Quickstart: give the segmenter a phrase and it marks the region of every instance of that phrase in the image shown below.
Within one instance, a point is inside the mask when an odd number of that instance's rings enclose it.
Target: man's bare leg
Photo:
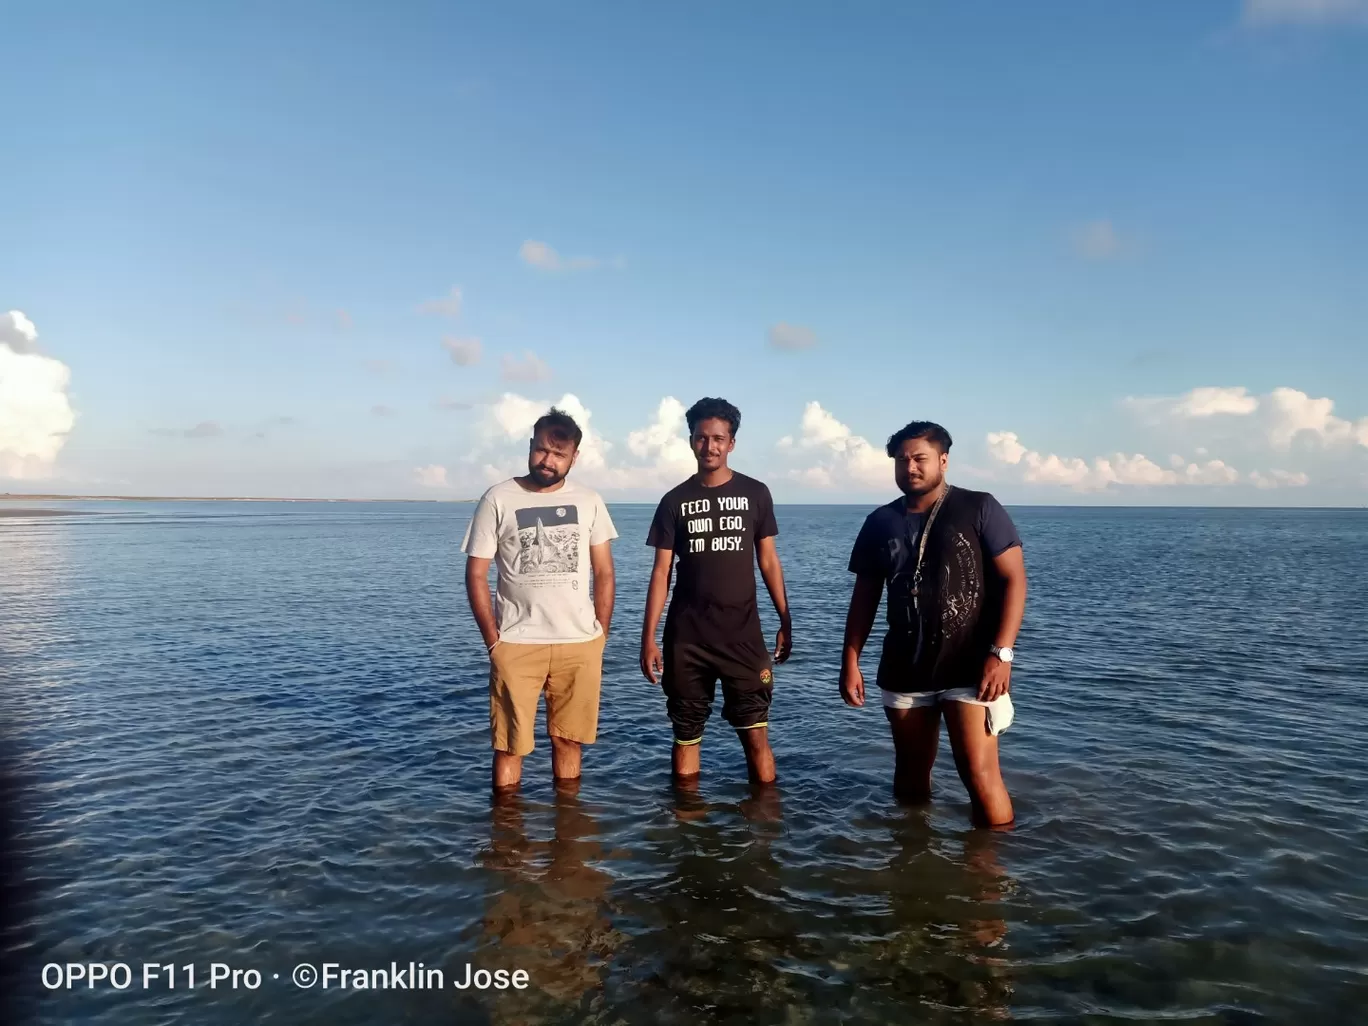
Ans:
[[[522,756],[495,750],[493,764],[493,787],[495,791],[511,790],[519,785],[521,777],[523,760]]]
[[[552,762],[553,776],[556,781],[574,780],[580,778],[581,770],[582,746],[580,742],[552,735],[550,739],[552,747]]]
[[[963,702],[948,701],[943,706],[956,767],[970,797],[974,822],[976,826],[997,827],[1010,825],[1014,820],[1013,807],[1000,771],[998,752],[998,738],[986,731],[986,707]]]
[[[749,781],[753,784],[770,784],[776,780],[776,769],[773,754],[768,742],[767,726],[736,730],[745,754]]]
[[[673,774],[676,780],[695,778],[699,776],[701,769],[700,749],[701,744],[701,740],[691,744],[684,745],[677,743],[673,744],[672,765]]]
[[[940,709],[935,705],[905,709],[884,709],[890,724],[895,750],[894,796],[900,803],[921,804],[931,801],[931,775],[938,748],[940,720]]]

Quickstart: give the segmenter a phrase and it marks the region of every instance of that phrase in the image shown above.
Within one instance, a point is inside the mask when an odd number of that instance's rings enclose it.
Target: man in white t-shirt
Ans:
[[[577,457],[583,433],[572,417],[554,408],[534,424],[526,475],[492,486],[479,500],[461,547],[467,558],[465,582],[471,609],[490,655],[490,718],[494,752],[493,785],[497,791],[520,783],[523,757],[533,751],[538,698],[545,693],[554,778],[577,781],[581,770],[581,746],[596,740],[603,653],[614,603],[615,585],[610,542],[618,535],[600,495],[565,479]],[[491,561],[497,568],[496,598],[491,602],[487,576]]]

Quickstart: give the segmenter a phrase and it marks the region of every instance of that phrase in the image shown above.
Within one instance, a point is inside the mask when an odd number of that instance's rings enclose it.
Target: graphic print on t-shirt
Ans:
[[[518,573],[563,574],[578,573],[580,529],[577,507],[573,505],[519,508],[516,512],[520,550],[518,564]]]

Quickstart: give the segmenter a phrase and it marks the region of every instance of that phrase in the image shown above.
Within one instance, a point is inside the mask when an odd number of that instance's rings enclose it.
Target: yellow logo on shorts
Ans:
[[[773,679],[773,675],[771,670],[767,668],[761,671],[760,678],[760,682],[765,685],[770,685]]]

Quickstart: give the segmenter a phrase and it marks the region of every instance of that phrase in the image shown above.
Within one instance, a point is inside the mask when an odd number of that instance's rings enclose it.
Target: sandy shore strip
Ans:
[[[90,515],[91,511],[33,508],[8,508],[0,505],[0,519],[15,517],[69,516]]]

